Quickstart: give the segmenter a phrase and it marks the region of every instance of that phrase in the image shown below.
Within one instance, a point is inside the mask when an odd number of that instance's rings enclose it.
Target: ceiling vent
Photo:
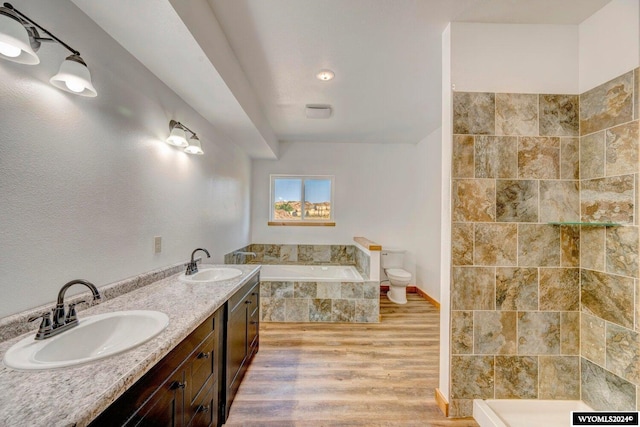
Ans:
[[[332,112],[331,106],[327,105],[306,105],[305,112],[307,118],[314,119],[326,119],[330,117]]]

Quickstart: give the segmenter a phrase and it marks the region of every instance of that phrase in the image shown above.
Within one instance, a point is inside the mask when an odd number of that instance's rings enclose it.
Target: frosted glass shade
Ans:
[[[82,96],[91,97],[97,96],[97,93],[92,84],[90,73],[87,67],[79,56],[73,55],[66,58],[61,65],[58,73],[50,79],[50,83],[54,86],[62,90]]]
[[[186,134],[184,130],[178,126],[174,126],[171,131],[170,135],[167,139],[166,142],[171,145],[181,147],[187,147],[188,143],[186,138]]]
[[[197,136],[193,135],[189,140],[189,144],[184,150],[186,153],[191,154],[201,155],[204,154],[203,150],[202,150],[200,141]]]
[[[15,19],[0,12],[0,57],[14,62],[31,65],[39,64],[39,58],[31,47],[27,31],[23,25]]]

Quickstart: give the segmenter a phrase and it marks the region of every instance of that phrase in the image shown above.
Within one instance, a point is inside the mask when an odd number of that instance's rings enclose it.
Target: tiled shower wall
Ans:
[[[452,252],[451,315],[452,329],[451,392],[450,411],[452,416],[470,416],[474,398],[578,399],[580,394],[579,359],[579,228],[547,225],[548,221],[577,221],[579,217],[578,169],[579,123],[579,98],[575,95],[502,94],[456,92],[454,96],[454,115],[452,205]]]
[[[581,95],[580,102],[580,149],[581,215],[583,221],[612,221],[625,226],[600,228],[581,227],[581,373],[582,399],[597,410],[635,410],[638,404],[640,379],[640,293],[638,282],[638,247],[639,241],[637,207],[639,160],[638,82],[640,69],[636,69]]]
[[[639,353],[638,326],[633,320],[639,304],[633,300],[637,283],[638,235],[636,226],[601,228],[552,225],[548,222],[621,221],[633,224],[638,164],[638,121],[631,122],[634,76],[637,88],[637,70],[623,77],[625,85],[610,83],[582,95],[454,93],[454,121],[452,183],[452,249],[451,320],[451,416],[470,416],[473,398],[581,399],[596,407],[621,408],[635,408]],[[585,350],[592,345],[603,356],[599,361],[587,360]],[[612,321],[623,310],[626,323]],[[586,337],[584,325],[591,325],[593,330]],[[592,152],[599,152],[601,167]],[[628,112],[621,118],[618,110]],[[581,228],[583,247],[580,252]]]

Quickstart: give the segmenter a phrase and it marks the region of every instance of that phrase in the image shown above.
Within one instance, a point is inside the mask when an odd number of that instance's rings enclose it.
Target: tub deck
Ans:
[[[491,399],[485,400],[475,399],[473,405],[473,417],[481,427],[565,427],[571,425],[571,411],[590,412],[594,410],[581,401],[573,400],[539,400],[525,399],[521,400],[515,399]]]

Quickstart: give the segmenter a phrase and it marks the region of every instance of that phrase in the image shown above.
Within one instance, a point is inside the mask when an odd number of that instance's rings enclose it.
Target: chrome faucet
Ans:
[[[202,248],[197,248],[192,252],[190,261],[186,266],[186,270],[185,275],[189,276],[194,274],[198,272],[198,269],[197,262],[194,258],[195,254],[197,251],[201,251],[205,252],[208,258],[210,258],[210,254],[209,253],[206,249]]]
[[[53,321],[50,317],[51,313],[47,312],[28,318],[29,322],[42,318],[40,326],[35,338],[37,340],[42,340],[59,334],[77,325],[78,321],[75,306],[81,302],[85,302],[84,300],[69,304],[69,309],[65,314],[64,297],[66,292],[73,284],[81,284],[86,286],[92,291],[93,301],[101,301],[101,296],[95,285],[85,280],[76,279],[65,284],[60,290],[58,294],[56,307],[52,310],[53,314]]]

